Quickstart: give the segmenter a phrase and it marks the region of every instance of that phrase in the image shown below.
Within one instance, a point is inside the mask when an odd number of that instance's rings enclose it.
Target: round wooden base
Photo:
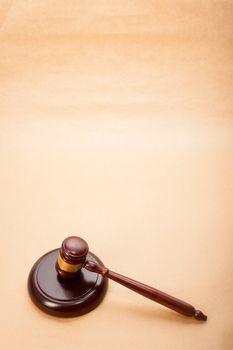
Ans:
[[[55,266],[59,252],[59,249],[55,249],[42,256],[33,266],[29,275],[28,282],[28,289],[32,300],[38,307],[47,313],[55,316],[66,317],[72,317],[82,315],[92,310],[100,304],[106,293],[108,283],[108,279],[98,274],[89,271],[85,269],[81,269],[79,275],[73,279],[65,279],[58,276]],[[104,266],[100,259],[92,253],[88,253],[87,259],[92,260],[98,264]]]

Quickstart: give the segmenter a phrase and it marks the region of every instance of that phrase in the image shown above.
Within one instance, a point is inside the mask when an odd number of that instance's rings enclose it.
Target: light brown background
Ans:
[[[232,169],[233,132],[232,115],[232,1],[141,1],[66,1],[62,0],[32,1],[6,1],[0,1],[0,76],[0,161],[1,293],[0,343],[2,349],[57,349],[173,349],[233,349],[232,259]],[[35,260],[47,251],[58,246],[67,234],[79,234],[87,240],[92,250],[112,269],[157,287],[190,302],[208,314],[208,322],[204,324],[180,316],[113,283],[103,303],[93,312],[80,318],[68,320],[50,317],[38,310],[30,301],[26,287],[28,273]]]

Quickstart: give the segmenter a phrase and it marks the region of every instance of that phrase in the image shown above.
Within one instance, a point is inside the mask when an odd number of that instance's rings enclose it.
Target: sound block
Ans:
[[[35,263],[30,272],[28,280],[28,288],[32,301],[43,311],[54,316],[65,317],[71,317],[83,315],[97,307],[103,299],[107,290],[108,283],[108,279],[96,273],[94,273],[82,268],[79,274],[73,279],[66,279],[59,276],[56,270],[55,266],[59,253],[59,249],[52,250],[43,256]],[[91,260],[102,266],[104,266],[100,259],[92,253],[88,252],[87,259]]]

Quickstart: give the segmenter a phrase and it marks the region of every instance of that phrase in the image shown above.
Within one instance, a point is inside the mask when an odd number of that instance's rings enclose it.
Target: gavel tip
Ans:
[[[206,321],[207,320],[207,316],[206,315],[201,312],[203,311],[197,310],[196,311],[194,317],[198,320],[202,321]]]

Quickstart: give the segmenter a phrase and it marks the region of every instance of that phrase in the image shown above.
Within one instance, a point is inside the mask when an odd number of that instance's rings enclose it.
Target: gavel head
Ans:
[[[59,275],[64,278],[73,278],[79,273],[85,262],[89,249],[88,245],[86,241],[79,237],[74,236],[70,236],[65,239],[62,243],[62,245],[60,249],[60,253],[57,260],[56,265],[56,269]]]

